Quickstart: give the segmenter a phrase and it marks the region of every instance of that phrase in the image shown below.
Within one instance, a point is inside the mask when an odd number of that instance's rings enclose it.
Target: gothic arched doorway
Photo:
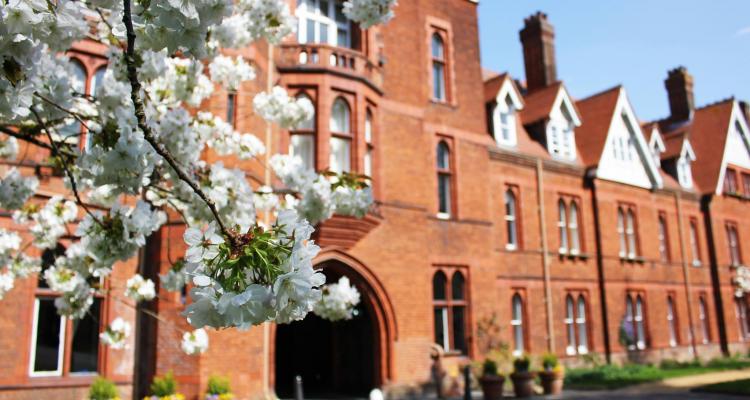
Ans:
[[[326,276],[328,282],[336,282],[341,276],[347,276],[361,294],[361,301],[357,308],[359,314],[351,320],[332,322],[320,318],[311,313],[302,321],[276,326],[274,350],[274,377],[276,394],[281,398],[293,398],[294,380],[297,375],[302,376],[305,397],[337,397],[342,398],[365,397],[371,389],[382,386],[390,374],[389,349],[393,327],[385,313],[390,315],[381,298],[382,288],[369,282],[372,276],[366,278],[356,269],[336,258],[327,257],[317,265]]]

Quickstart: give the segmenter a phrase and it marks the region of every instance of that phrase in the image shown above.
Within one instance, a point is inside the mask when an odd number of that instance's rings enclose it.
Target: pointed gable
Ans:
[[[578,163],[576,147],[575,131],[581,124],[580,113],[564,86],[561,82],[556,82],[549,86],[538,89],[524,97],[525,108],[521,113],[522,124],[527,130],[533,140],[542,145],[550,156],[554,159],[568,163]]]
[[[578,130],[578,146],[580,155],[586,166],[597,166],[597,177],[645,188],[661,187],[663,183],[660,172],[623,88],[617,86],[577,102],[584,123]]]
[[[557,82],[549,86],[538,90],[525,96],[524,99],[526,106],[521,115],[522,120],[524,125],[532,125],[541,121],[548,119],[551,113],[559,94],[563,87],[561,82]]]

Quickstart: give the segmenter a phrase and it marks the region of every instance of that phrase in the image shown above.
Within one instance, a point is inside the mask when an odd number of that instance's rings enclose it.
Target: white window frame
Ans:
[[[625,213],[622,207],[618,207],[617,216],[617,230],[619,241],[619,254],[620,258],[625,258],[627,254],[627,242],[625,234]]]
[[[699,244],[697,223],[696,223],[692,219],[689,223],[689,238],[692,258],[692,262],[693,266],[698,267],[702,265],[699,255]]]
[[[515,250],[519,247],[518,228],[518,202],[515,194],[511,188],[506,189],[504,197],[505,201],[505,214],[504,218],[506,223],[506,235],[507,233],[506,249],[511,250]]]
[[[559,249],[559,254],[567,254],[569,250],[569,237],[568,239],[567,207],[561,198],[558,202],[558,221],[557,225],[558,227],[560,244]]]
[[[575,306],[576,328],[578,334],[577,343],[578,344],[577,348],[578,354],[588,354],[588,328],[586,312],[586,302],[584,297],[581,293],[577,299]]]
[[[702,338],[701,343],[706,344],[710,342],[710,336],[708,323],[707,319],[707,306],[704,298],[702,296],[699,300],[699,319],[701,326],[701,330]]]
[[[580,233],[578,225],[579,212],[578,207],[575,201],[571,201],[568,210],[569,214],[568,219],[569,243],[569,251],[571,255],[579,255],[581,247],[580,239]]]
[[[666,263],[670,261],[669,247],[667,241],[668,238],[666,218],[665,216],[659,215],[657,222],[657,230],[658,234],[659,246],[660,258],[662,262]]]
[[[566,315],[564,321],[566,328],[567,341],[566,348],[566,354],[571,355],[575,355],[578,347],[577,344],[577,339],[575,323],[575,308],[576,306],[572,296],[570,294],[566,296]]]
[[[630,259],[634,259],[638,256],[637,247],[637,240],[635,219],[635,215],[632,209],[628,209],[625,215],[626,217],[625,234],[627,238],[627,257]]]
[[[298,19],[298,24],[297,40],[301,43],[305,44],[310,43],[321,43],[339,47],[351,48],[352,42],[352,32],[350,20],[346,19],[346,23],[336,20],[336,7],[343,4],[341,0],[328,0],[328,15],[324,15],[320,13],[320,4],[321,0],[298,0],[298,4],[296,9],[295,14]],[[327,25],[327,42],[320,42],[320,29],[315,29],[314,33],[316,37],[311,39],[307,37],[307,24],[310,22]],[[338,43],[338,29],[345,30],[348,43],[342,44]],[[314,9],[308,11],[308,3],[313,3]]]
[[[737,229],[736,225],[727,225],[726,232],[730,255],[730,261],[732,266],[740,266],[742,262],[740,252],[739,245],[739,241]]]
[[[60,317],[60,327],[58,351],[58,363],[56,371],[35,371],[34,366],[36,354],[36,345],[38,333],[40,297],[35,297],[31,343],[30,359],[29,364],[29,377],[57,377],[62,376],[64,360],[66,324],[66,317]],[[52,298],[44,298],[48,300]]]
[[[498,145],[513,147],[517,145],[516,114],[516,106],[510,93],[507,93],[504,99],[498,102],[495,108],[494,119],[495,125],[495,138]],[[507,133],[507,136],[503,133]]]
[[[670,347],[677,347],[677,328],[676,324],[677,322],[674,313],[674,301],[671,295],[667,297],[667,320],[669,332],[669,343]]]
[[[512,296],[512,318],[510,322],[513,329],[513,341],[514,341],[512,354],[517,357],[523,355],[525,348],[525,335],[523,323],[524,306],[524,302],[520,294],[517,293]],[[517,310],[516,305],[516,300],[520,304],[519,311],[520,315],[516,315]],[[519,330],[521,341],[517,340]]]
[[[641,296],[637,294],[635,302],[635,312],[633,317],[634,327],[636,331],[636,347],[640,350],[646,349],[646,339],[645,341],[646,331],[643,308],[643,301]]]

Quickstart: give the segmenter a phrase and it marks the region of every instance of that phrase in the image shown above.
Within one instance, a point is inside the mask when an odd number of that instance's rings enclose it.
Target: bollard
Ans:
[[[294,388],[294,396],[295,400],[304,400],[303,385],[302,377],[298,375],[295,377]]]
[[[466,400],[471,400],[471,375],[470,366],[468,365],[466,366],[465,366],[463,371],[464,379],[464,395],[463,399]]]

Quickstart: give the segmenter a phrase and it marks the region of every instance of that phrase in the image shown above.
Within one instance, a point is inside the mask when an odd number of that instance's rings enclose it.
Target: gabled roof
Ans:
[[[696,168],[693,172],[693,177],[701,192],[708,193],[715,192],[720,178],[727,139],[731,124],[733,111],[736,106],[736,101],[731,98],[695,110],[692,120],[680,123],[672,123],[667,120],[659,121],[663,131],[666,131],[668,136],[687,135],[697,158],[700,162],[700,168]]]
[[[660,152],[665,152],[665,146],[662,134],[659,128],[658,123],[654,122],[647,122],[641,124],[641,129],[644,135],[644,137],[648,143],[651,148],[655,145]]]
[[[515,104],[516,109],[520,110],[524,108],[524,103],[521,94],[513,80],[508,73],[504,73],[500,74],[497,74],[484,81],[484,99],[485,103],[489,103],[496,102],[499,95],[506,85],[510,85],[506,90],[512,91],[511,96]]]
[[[521,118],[524,125],[530,125],[548,118],[552,111],[552,109],[559,94],[560,90],[565,90],[562,82],[558,81],[544,88],[539,89],[528,95],[524,96],[525,109],[521,113]]]
[[[619,85],[579,101],[576,104],[581,113],[581,117],[584,122],[576,131],[576,142],[578,146],[579,155],[583,161],[584,165],[591,166],[598,164],[608,137],[609,131],[614,115],[621,90]]]
[[[684,132],[679,132],[666,136],[664,140],[665,145],[665,149],[662,154],[661,158],[665,160],[680,157],[684,150],[688,151],[693,157],[695,156],[688,140],[689,134],[683,131]]]

